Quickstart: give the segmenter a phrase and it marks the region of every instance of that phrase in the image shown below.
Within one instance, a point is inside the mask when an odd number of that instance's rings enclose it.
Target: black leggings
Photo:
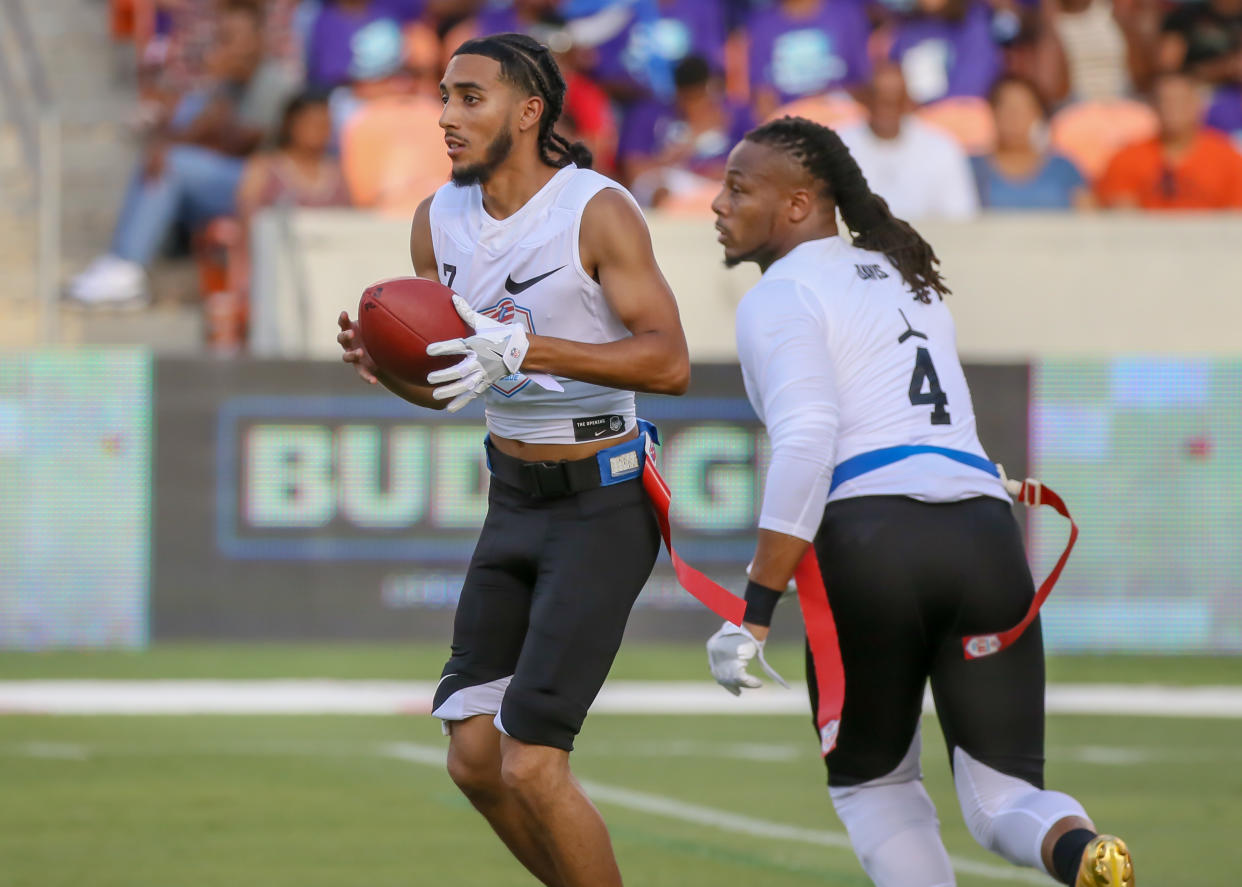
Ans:
[[[937,505],[902,497],[872,496],[840,500],[827,506],[815,545],[837,627],[846,683],[840,731],[835,749],[826,758],[830,786],[856,785],[891,773],[906,755],[918,725],[926,682],[929,678],[951,761],[957,746],[994,769],[1043,788],[1044,700],[1044,659],[1039,621],[1034,622],[1011,648],[979,660],[964,660],[961,637],[1004,630],[1021,620],[1035,593],[1018,526],[1007,503],[987,496]],[[813,655],[808,644],[806,669],[814,716],[817,703]]]
[[[456,612],[451,654],[435,696],[436,709],[456,692],[511,676],[499,713],[505,731],[522,741],[569,750],[614,661],[633,604],[652,571],[661,542],[654,511],[640,481],[635,480],[556,498],[534,498],[492,477],[487,516],[467,573]]]

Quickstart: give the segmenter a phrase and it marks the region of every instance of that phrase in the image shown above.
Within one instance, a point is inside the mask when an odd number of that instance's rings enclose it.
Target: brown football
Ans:
[[[449,339],[469,337],[474,332],[460,317],[452,304],[453,291],[439,282],[415,277],[403,277],[380,281],[365,289],[359,305],[358,323],[363,343],[368,353],[382,370],[402,381],[426,385],[428,372],[451,366],[463,360],[463,355],[429,356],[425,352],[428,344]]]

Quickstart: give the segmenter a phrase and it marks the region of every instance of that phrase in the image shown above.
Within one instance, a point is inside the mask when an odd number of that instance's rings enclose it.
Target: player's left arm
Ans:
[[[727,621],[707,640],[709,668],[715,680],[736,696],[743,687],[756,688],[763,683],[747,670],[756,656],[766,672],[785,687],[789,684],[763,659],[763,649],[770,630],[773,613],[811,542],[806,539],[774,530],[760,528],[755,556],[750,566],[745,596],[746,604],[745,616],[739,627]]]
[[[688,350],[675,299],[656,262],[646,221],[630,199],[611,187],[596,194],[584,210],[580,233],[581,266],[601,284],[605,300],[632,335],[610,343],[590,344],[531,334],[529,349],[521,366],[523,372],[541,372],[614,388],[678,395],[687,391],[690,375]]]
[[[716,681],[736,695],[744,687],[758,687],[762,683],[746,670],[756,656],[774,678],[780,679],[766,664],[761,655],[775,608],[818,529],[828,495],[838,423],[836,380],[824,323],[811,297],[796,283],[779,281],[755,287],[739,305],[737,319],[738,353],[752,401],[763,416],[772,445],[772,456],[765,482],[756,552],[748,573],[746,616],[740,628],[727,622],[707,642],[709,666]]]
[[[817,530],[827,498],[836,442],[839,410],[835,367],[828,349],[826,326],[812,296],[799,285],[783,284],[744,300],[738,311],[738,356],[753,384],[773,448],[760,511],[757,547],[748,577],[752,584],[776,591],[784,591]],[[760,640],[767,634],[767,625],[747,621],[747,625]]]
[[[767,589],[784,591],[791,581],[798,565],[811,543],[803,538],[772,530],[759,529],[756,550],[748,575],[749,581]],[[743,621],[743,625],[760,641],[765,640],[770,630],[770,623]]]

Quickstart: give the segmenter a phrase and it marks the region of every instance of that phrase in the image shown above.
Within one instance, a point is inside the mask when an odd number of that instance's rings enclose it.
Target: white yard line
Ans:
[[[111,715],[179,715],[202,714],[277,715],[353,714],[358,715],[397,714],[428,714],[435,684],[424,682],[340,681],[320,680],[240,680],[236,681],[186,680],[125,681],[53,680],[0,682],[0,713]]]
[[[34,680],[30,681],[0,681],[0,714],[155,715],[215,714],[262,715],[365,715],[426,714],[430,709],[435,683],[415,681],[255,680],[220,681],[202,680],[132,681]],[[602,714],[730,715],[806,714],[806,689],[800,684],[789,690],[768,686],[735,698],[708,681],[688,682],[614,681],[606,685],[591,711]],[[1047,712],[1053,714],[1242,718],[1242,686],[1181,687],[1131,684],[1061,684],[1047,688]],[[932,711],[928,698],[924,708]]]
[[[22,756],[41,759],[83,761],[90,759],[90,751],[88,747],[81,744],[50,741],[32,741],[15,745],[15,751]]]
[[[842,832],[805,828],[744,815],[702,805],[689,803],[672,798],[582,779],[582,786],[594,801],[652,815],[750,837],[778,840],[850,850],[849,838]],[[1047,886],[1054,882],[1034,871],[951,857],[956,872],[997,880],[1013,881]],[[395,743],[383,747],[382,754],[417,764],[439,767],[444,766],[445,752],[443,748],[404,743]]]

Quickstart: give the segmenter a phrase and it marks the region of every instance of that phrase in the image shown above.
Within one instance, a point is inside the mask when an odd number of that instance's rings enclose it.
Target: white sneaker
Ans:
[[[144,305],[148,298],[146,272],[142,265],[106,253],[97,258],[80,274],[69,283],[67,290],[68,297],[85,305],[99,306]]]

